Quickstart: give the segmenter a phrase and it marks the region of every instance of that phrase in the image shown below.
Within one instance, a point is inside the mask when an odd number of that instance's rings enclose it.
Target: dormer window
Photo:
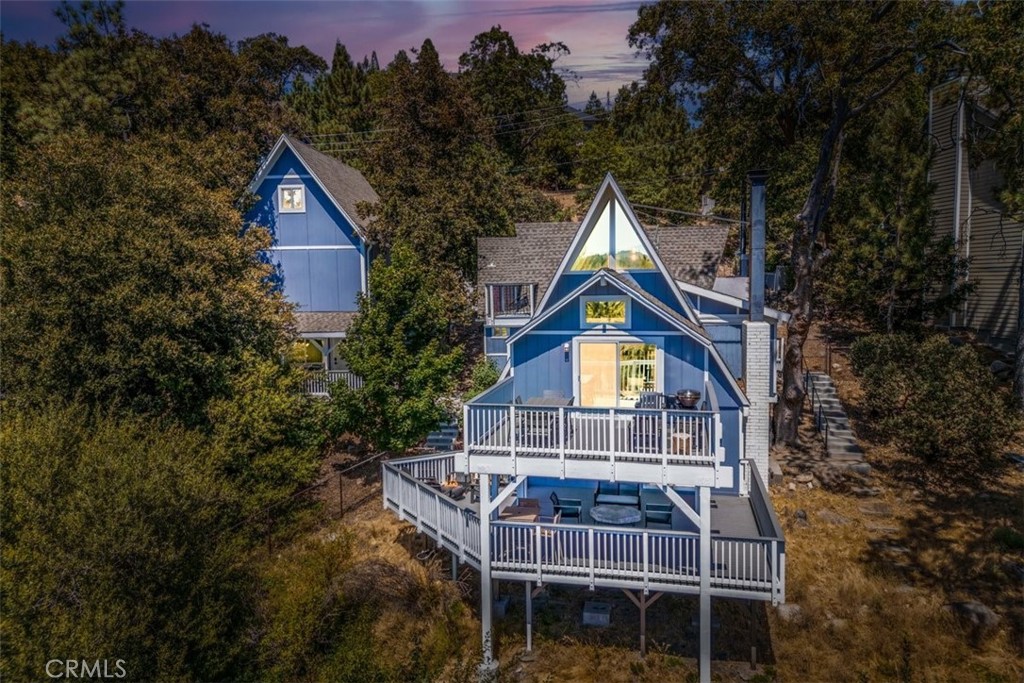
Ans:
[[[279,186],[279,209],[281,213],[301,213],[305,212],[305,199],[304,186],[300,185],[292,185],[288,186]]]
[[[528,284],[506,284],[502,285],[488,285],[488,296],[489,316],[496,318],[501,317],[531,317],[533,310],[533,286]]]

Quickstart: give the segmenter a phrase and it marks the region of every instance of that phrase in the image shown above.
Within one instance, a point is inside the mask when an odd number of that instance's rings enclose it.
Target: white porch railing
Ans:
[[[304,381],[304,389],[307,394],[318,396],[327,396],[332,385],[339,382],[343,383],[351,389],[357,389],[363,387],[363,379],[349,371],[333,371],[315,371],[308,374]]]
[[[455,453],[433,454],[428,455],[407,457],[390,461],[391,466],[409,475],[420,482],[427,480],[433,480],[439,482],[446,481],[455,471]]]
[[[491,564],[492,578],[694,593],[699,591],[699,534],[686,532],[557,524],[529,524],[495,521],[491,523]],[[480,568],[480,522],[476,509],[461,505],[412,476],[412,472],[422,472],[440,481],[454,468],[454,453],[385,462],[382,466],[384,506],[411,523],[473,567]],[[710,584],[714,595],[766,600],[776,603],[784,601],[785,567],[785,546],[780,529],[777,537],[762,531],[762,538],[712,538]],[[764,493],[754,484],[751,498]],[[771,505],[762,499],[757,505]],[[433,459],[437,465],[426,464]]]
[[[465,405],[465,452],[471,459],[473,455],[507,455],[513,458],[540,457],[565,459],[660,460],[666,465],[677,464],[713,465],[725,461],[720,413],[709,411],[588,408],[482,404]]]

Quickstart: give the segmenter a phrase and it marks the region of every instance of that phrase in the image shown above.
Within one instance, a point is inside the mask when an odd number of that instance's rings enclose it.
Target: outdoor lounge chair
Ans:
[[[663,527],[670,529],[672,528],[672,504],[648,503],[645,510],[645,527],[650,527],[655,526],[660,528]]]
[[[560,499],[556,492],[552,492],[550,498],[553,504],[553,515],[561,515],[561,519],[581,521],[582,501],[578,499]]]

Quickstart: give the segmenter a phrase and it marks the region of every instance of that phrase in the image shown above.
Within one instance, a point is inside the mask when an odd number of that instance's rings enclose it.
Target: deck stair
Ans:
[[[838,464],[851,464],[863,462],[864,454],[851,428],[847,414],[839,398],[831,377],[825,373],[815,372],[807,372],[807,390],[810,397],[813,417],[816,427],[826,441],[828,458]]]
[[[428,449],[438,452],[453,451],[453,445],[458,436],[459,430],[457,422],[453,421],[443,421],[438,424],[438,429],[429,433],[424,445]]]

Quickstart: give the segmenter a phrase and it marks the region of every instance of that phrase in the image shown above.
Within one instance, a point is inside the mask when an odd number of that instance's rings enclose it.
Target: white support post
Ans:
[[[615,439],[616,421],[615,410],[613,407],[610,411],[609,427],[608,434],[609,440],[608,444],[610,468],[610,480],[614,482],[616,479],[615,454]]]
[[[480,670],[482,675],[489,674],[495,670],[497,665],[493,657],[492,611],[493,607],[491,572],[491,553],[490,549],[491,537],[491,523],[490,514],[486,513],[480,514],[480,545],[481,609],[482,642],[483,650]],[[481,511],[490,510],[491,502],[490,474],[480,473],[479,477],[480,501]]]
[[[662,423],[661,428],[661,446],[663,457],[663,467],[665,468],[667,476],[667,457],[669,450],[668,416],[668,415],[666,410],[661,410],[661,419]]]
[[[526,652],[532,652],[532,619],[533,615],[532,596],[532,587],[530,582],[524,582],[525,587],[526,617]]]
[[[594,529],[592,526],[588,528],[588,547],[589,569],[589,586],[592,591],[595,587],[595,548]]]
[[[510,447],[510,458],[513,474],[517,474],[516,461],[516,445],[517,431],[515,405],[513,404],[509,406],[509,413],[510,417],[509,421]]]
[[[710,487],[699,487],[698,492],[700,515],[700,555],[699,559],[700,569],[700,590],[699,597],[700,619],[699,654],[699,677],[700,683],[711,683],[711,596],[710,592],[711,556],[711,491]]]
[[[562,476],[564,478],[565,443],[568,433],[565,423],[565,416],[564,407],[559,406],[558,409],[557,439]]]

